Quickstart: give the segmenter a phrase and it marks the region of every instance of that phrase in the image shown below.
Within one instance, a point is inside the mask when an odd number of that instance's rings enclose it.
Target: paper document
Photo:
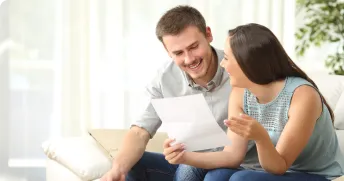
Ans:
[[[179,97],[159,99],[154,99],[151,101],[154,108],[161,120],[163,125],[167,128],[167,133],[170,138],[175,138],[177,143],[185,143],[187,151],[196,151],[210,149],[230,145],[230,141],[226,134],[218,124],[213,116],[203,95],[201,94]]]

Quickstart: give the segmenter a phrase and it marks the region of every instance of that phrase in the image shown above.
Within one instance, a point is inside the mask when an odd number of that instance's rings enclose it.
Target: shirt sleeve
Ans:
[[[131,125],[132,126],[136,126],[140,127],[144,129],[150,134],[151,138],[153,137],[162,123],[155,110],[151,103],[151,99],[163,98],[161,87],[158,75],[150,84],[146,86],[145,92],[146,100],[144,108],[142,112],[139,116]]]

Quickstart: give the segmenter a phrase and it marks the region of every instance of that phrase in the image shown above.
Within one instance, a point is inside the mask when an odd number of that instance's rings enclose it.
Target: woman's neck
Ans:
[[[282,80],[276,81],[275,81],[265,85],[254,84],[247,89],[252,93],[252,94],[256,96],[258,102],[262,104],[265,104],[270,102],[274,100],[282,90],[284,87],[285,83],[285,79]]]

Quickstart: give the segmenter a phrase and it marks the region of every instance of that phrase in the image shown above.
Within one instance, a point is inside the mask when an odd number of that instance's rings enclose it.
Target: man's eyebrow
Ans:
[[[182,52],[182,50],[175,50],[177,51],[172,51],[173,54],[177,54]]]
[[[190,48],[194,46],[200,42],[196,41],[194,42],[188,46],[186,47],[189,48]],[[177,54],[183,51],[181,50],[176,50],[171,52],[174,54]]]
[[[188,48],[192,47],[197,44],[198,44],[198,41],[193,42],[192,44],[187,47]]]

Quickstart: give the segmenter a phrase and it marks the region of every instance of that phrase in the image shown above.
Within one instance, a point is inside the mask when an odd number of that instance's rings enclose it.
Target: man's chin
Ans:
[[[204,74],[189,74],[190,78],[192,78],[194,80],[198,80],[204,78]]]

